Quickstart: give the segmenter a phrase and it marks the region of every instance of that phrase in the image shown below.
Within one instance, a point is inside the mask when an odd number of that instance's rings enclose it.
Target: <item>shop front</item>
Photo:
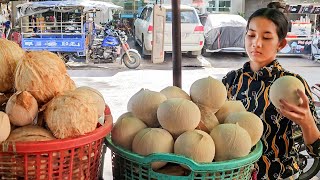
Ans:
[[[319,39],[319,24],[320,4],[293,4],[295,5],[287,4],[285,10],[285,12],[289,21],[289,31],[287,37],[287,45],[278,54],[293,55],[307,55],[311,57],[311,58],[315,58],[319,56],[320,52]]]

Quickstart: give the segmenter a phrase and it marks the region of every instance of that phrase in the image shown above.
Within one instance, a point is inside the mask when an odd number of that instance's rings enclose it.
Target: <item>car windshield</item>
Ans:
[[[198,23],[198,21],[196,13],[192,10],[181,10],[180,15],[181,13],[181,23]],[[166,12],[166,21],[167,23],[171,23],[172,21],[172,13],[171,9],[167,9]]]

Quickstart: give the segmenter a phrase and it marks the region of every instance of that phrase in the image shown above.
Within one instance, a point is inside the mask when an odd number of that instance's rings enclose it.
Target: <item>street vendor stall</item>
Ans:
[[[24,3],[17,6],[18,12],[18,16],[21,20],[21,24],[22,48],[28,51],[48,50],[48,51],[61,53],[66,56],[72,55],[79,56],[85,56],[87,47],[90,39],[87,36],[93,32],[88,32],[86,21],[94,13],[97,11],[110,12],[115,9],[122,9],[122,7],[110,3],[97,1],[87,1],[77,0],[75,1],[55,1],[33,2]]]
[[[286,14],[288,18],[289,22],[289,26],[290,28],[287,37],[287,46],[282,49],[278,54],[293,55],[307,55],[312,58],[318,54],[320,54],[319,48],[317,46],[318,42],[314,40],[318,39],[319,33],[318,34],[319,29],[318,27],[319,21],[320,5],[300,4],[302,5],[287,5],[286,8],[287,13]]]

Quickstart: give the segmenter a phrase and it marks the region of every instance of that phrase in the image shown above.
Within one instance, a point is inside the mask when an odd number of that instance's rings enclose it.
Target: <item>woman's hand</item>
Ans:
[[[298,96],[302,99],[302,104],[298,105],[291,104],[286,101],[282,99],[280,101],[280,107],[279,111],[281,114],[300,126],[303,134],[304,140],[306,144],[311,144],[316,141],[319,137],[320,133],[317,127],[313,116],[310,110],[309,104],[309,100],[306,94],[300,90],[298,88],[297,92]]]
[[[297,92],[298,96],[302,99],[302,104],[301,104],[298,106],[287,102],[286,100],[282,99],[280,101],[280,107],[279,111],[281,114],[297,124],[302,127],[307,126],[315,122],[313,118],[312,114],[309,107],[309,100],[305,93],[298,89]]]

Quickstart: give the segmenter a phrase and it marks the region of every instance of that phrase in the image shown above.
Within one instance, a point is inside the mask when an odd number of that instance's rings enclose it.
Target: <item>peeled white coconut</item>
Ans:
[[[298,96],[297,91],[299,89],[303,92],[305,92],[305,88],[302,82],[297,78],[293,76],[282,76],[272,83],[270,87],[269,93],[269,97],[272,103],[276,108],[280,108],[280,99],[286,100],[289,103],[296,104],[294,105],[299,105],[302,103],[302,99]]]
[[[225,120],[228,115],[234,112],[237,112],[246,111],[246,110],[241,101],[226,101],[223,105],[215,114],[220,124],[223,124]]]
[[[174,146],[174,153],[177,154],[183,155],[195,161],[200,163],[211,162],[213,161],[215,154],[215,145],[213,140],[209,134],[203,131],[199,130],[190,130],[192,131],[187,131],[180,135],[176,140]]]
[[[168,98],[166,99],[177,98],[183,98],[189,100],[191,100],[190,96],[184,91],[180,88],[175,86],[169,86],[165,88],[160,91],[163,94]]]
[[[251,138],[252,147],[253,146],[257,144],[257,143],[260,139],[263,133],[263,124],[261,119],[256,115],[253,113],[244,111],[242,112],[236,112],[231,114],[225,119],[225,123],[234,123],[232,124],[238,123],[238,125],[246,130],[249,134]]]
[[[191,101],[185,99],[179,98],[173,98],[167,100],[160,104],[158,109],[157,112],[158,119],[160,124],[163,128],[167,130],[175,137],[177,137],[184,132],[189,130],[193,130],[197,127],[199,123],[201,118],[201,114],[199,109],[197,105]]]
[[[0,135],[0,144],[3,140],[4,142],[9,136],[11,129],[11,127],[8,115],[5,113],[0,111],[0,130],[1,128]]]
[[[113,143],[126,149],[131,150],[132,146],[132,143],[135,136],[139,131],[147,127],[142,121],[137,118],[133,117],[125,117],[120,119],[118,119],[114,125],[111,132],[111,138]]]
[[[129,101],[127,107],[128,112],[132,112],[133,116],[134,116],[141,120],[149,127],[158,127],[159,123],[157,117],[157,110],[160,104],[166,100],[166,96],[159,92],[151,91],[147,89],[142,89],[139,91],[131,97]]]
[[[213,129],[210,134],[215,144],[215,161],[222,161],[234,159],[246,156],[250,153],[251,145],[251,140],[250,136],[246,130],[241,127],[237,124],[220,124]]]
[[[201,119],[197,127],[197,129],[204,131],[208,133],[210,133],[213,128],[218,125],[219,125],[219,122],[216,116],[215,115],[215,111],[213,109],[203,106],[199,104],[198,103],[199,110],[200,108],[201,115]]]
[[[21,91],[23,92],[18,92],[12,95],[8,101],[6,105],[6,113],[8,114],[10,121],[13,125],[20,126],[24,126],[32,123],[38,113],[38,105],[36,100],[30,93],[26,91]]]
[[[195,81],[191,86],[190,91],[190,96],[193,102],[197,103],[195,104],[200,104],[210,108],[215,109],[215,111],[218,111],[222,106],[225,102],[227,98],[227,93],[226,88],[222,82],[209,76],[210,77],[200,79]]]
[[[153,153],[171,153],[173,152],[174,142],[172,135],[167,131],[163,129],[157,128],[147,128],[139,131],[134,138],[132,145],[132,151],[136,153],[141,155],[146,156]],[[153,170],[159,169],[167,164],[167,162],[153,162],[151,165]]]

